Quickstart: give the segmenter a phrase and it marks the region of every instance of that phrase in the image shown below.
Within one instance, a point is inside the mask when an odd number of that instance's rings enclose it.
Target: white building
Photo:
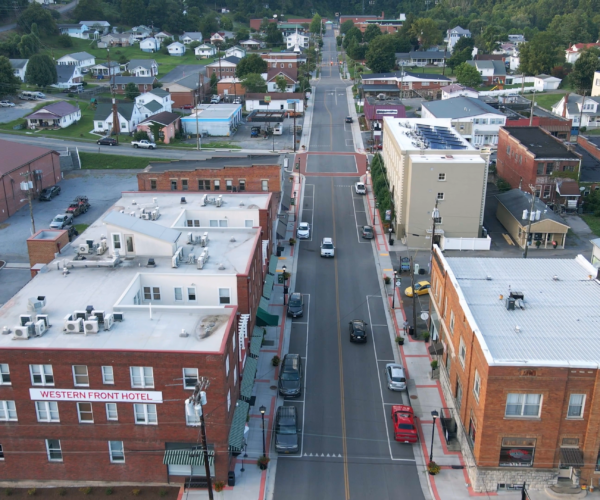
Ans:
[[[144,52],[148,52],[152,53],[157,52],[160,48],[161,44],[156,38],[152,37],[148,37],[140,41],[140,50]]]
[[[447,44],[449,52],[452,52],[454,47],[460,38],[465,37],[471,37],[471,33],[468,29],[464,29],[457,25],[456,27],[447,31]]]
[[[441,88],[441,99],[443,100],[463,96],[467,97],[478,98],[479,94],[475,89],[458,84],[453,84]]]
[[[541,92],[549,90],[557,90],[562,80],[559,78],[544,74],[541,74],[534,77],[534,87],[537,92]]]
[[[153,59],[133,59],[127,64],[127,69],[131,74],[132,76],[141,77],[154,76],[158,75],[158,66],[157,62]]]
[[[594,96],[600,96],[600,71],[596,71],[594,74],[593,80],[592,84],[593,83],[591,95]]]
[[[285,42],[286,40],[287,49],[292,49],[297,46],[303,48],[307,48],[309,45],[309,37],[302,34],[296,32],[291,34],[286,37]]]
[[[14,75],[18,78],[23,82],[25,81],[25,75],[28,62],[28,59],[9,59],[14,72]]]
[[[192,111],[191,115],[186,116],[181,119],[182,127],[185,134],[195,135],[198,130],[203,135],[221,137],[226,137],[231,135],[232,131],[242,120],[242,106],[239,104],[202,104]]]
[[[572,120],[572,127],[577,128],[583,127],[590,128],[596,128],[600,127],[600,96],[589,96],[583,97],[577,94],[566,94],[562,99],[552,106],[552,113],[556,115]]]
[[[203,43],[195,48],[194,51],[197,58],[209,58],[217,54],[217,48],[213,44],[207,43]]]
[[[579,43],[571,45],[565,52],[565,56],[566,62],[573,64],[578,60],[582,52],[588,49],[593,48],[600,48],[600,43]]]
[[[58,101],[44,107],[25,117],[27,121],[28,128],[32,129],[43,128],[65,128],[81,119],[81,113],[80,108],[65,101]]]
[[[198,42],[202,43],[203,39],[202,33],[200,32],[185,32],[180,36],[180,40],[183,44],[188,45],[193,42]]]
[[[257,110],[266,111],[280,111],[304,113],[304,94],[300,93],[278,93],[269,93],[265,94],[261,93],[252,93],[246,94],[246,110],[249,111]],[[265,97],[270,98],[270,101],[265,101]]]
[[[246,56],[246,49],[238,46],[234,46],[225,50],[225,57],[233,56],[241,59],[242,58]]]
[[[167,46],[168,51],[171,56],[183,56],[185,53],[186,49],[185,45],[179,42],[174,42]]]
[[[73,65],[82,68],[93,66],[95,65],[95,57],[90,54],[86,52],[77,52],[79,53],[74,53],[63,56],[57,60],[57,65]]]

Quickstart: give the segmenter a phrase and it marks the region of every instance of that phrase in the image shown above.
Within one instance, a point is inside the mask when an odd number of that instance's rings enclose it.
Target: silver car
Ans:
[[[308,239],[310,236],[310,227],[309,223],[303,222],[301,223],[300,223],[297,229],[297,235],[298,239]]]
[[[55,229],[62,229],[72,224],[73,220],[73,216],[69,214],[59,214],[53,218],[50,224],[50,228]]]
[[[385,365],[385,372],[387,383],[387,385],[390,390],[401,391],[406,390],[406,378],[404,370],[402,366],[394,363],[390,363]]]

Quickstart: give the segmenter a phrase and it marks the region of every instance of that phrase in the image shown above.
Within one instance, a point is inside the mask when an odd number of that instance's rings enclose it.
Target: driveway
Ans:
[[[42,101],[17,101],[15,107],[0,107],[0,123],[8,123],[12,121],[23,117],[31,113],[33,108]]]

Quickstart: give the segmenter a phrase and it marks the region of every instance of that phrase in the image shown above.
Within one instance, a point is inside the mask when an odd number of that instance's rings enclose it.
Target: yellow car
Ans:
[[[425,295],[429,293],[430,286],[431,286],[429,282],[427,281],[419,281],[415,286],[416,294],[419,295]],[[412,297],[413,295],[413,291],[412,287],[408,287],[405,291],[405,295],[408,297]]]

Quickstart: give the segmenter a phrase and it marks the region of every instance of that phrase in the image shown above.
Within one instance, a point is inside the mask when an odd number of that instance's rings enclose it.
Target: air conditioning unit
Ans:
[[[208,232],[204,232],[201,238],[201,239],[200,243],[202,247],[206,247],[208,244],[209,239],[208,234]]]
[[[13,340],[24,340],[28,339],[30,335],[30,331],[29,326],[16,326],[13,330]]]
[[[101,255],[105,253],[108,247],[107,248],[106,240],[101,240],[100,245],[99,243],[96,247],[96,253],[97,255]]]
[[[188,232],[187,234],[187,238],[188,244],[194,244],[194,236],[192,232]]]
[[[43,321],[45,325],[46,330],[47,329],[51,326],[49,322],[49,316],[46,314],[41,314],[36,315],[36,323],[40,321]]]
[[[96,317],[95,316],[91,316],[88,320],[84,321],[83,322],[84,331],[85,335],[98,333],[99,329],[99,324]]]
[[[45,333],[46,329],[46,324],[44,320],[39,320],[34,324],[35,334],[37,336],[41,336]]]
[[[109,314],[105,316],[104,321],[104,330],[107,331],[111,329],[114,323],[114,318],[113,314]]]
[[[88,254],[90,250],[89,246],[86,244],[79,244],[78,250],[80,254]]]
[[[174,255],[172,258],[172,268],[177,268],[178,266],[178,255]]]
[[[82,318],[78,318],[74,320],[66,320],[64,325],[64,329],[67,334],[77,334],[82,332],[83,330],[83,322]]]
[[[222,195],[221,196],[220,194],[216,200],[215,205],[216,203],[216,207],[221,207],[222,203]]]
[[[160,212],[159,212],[158,208],[151,212],[151,219],[154,220],[158,220],[160,216]]]
[[[143,213],[139,216],[144,220],[150,220],[150,214],[146,213]]]
[[[21,326],[25,326],[27,323],[31,323],[33,320],[33,319],[32,315],[26,315],[24,314],[19,316],[20,320],[20,324]]]

